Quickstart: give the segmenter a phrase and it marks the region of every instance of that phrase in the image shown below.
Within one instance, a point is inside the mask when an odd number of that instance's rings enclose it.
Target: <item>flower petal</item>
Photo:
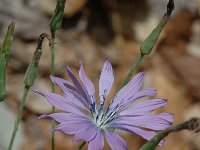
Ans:
[[[173,115],[168,113],[160,113],[162,114],[154,115],[137,116],[133,117],[121,117],[118,119],[114,119],[116,120],[112,122],[114,123],[109,123],[113,126],[115,126],[117,123],[118,127],[120,125],[125,125],[141,127],[150,129],[155,130],[163,130],[170,126],[173,121]]]
[[[74,96],[74,92],[76,91],[69,91],[69,90],[66,86],[66,85],[70,85],[73,86],[70,82],[61,78],[53,76],[51,76],[51,79],[53,83],[59,86],[64,94],[65,98],[73,103],[78,106],[82,108],[87,110],[88,106],[86,102],[82,98]],[[75,97],[77,98],[74,98]]]
[[[79,125],[80,130],[77,132],[76,133],[73,139],[73,142],[81,141],[81,140],[89,142],[90,141],[97,135],[98,130],[96,126],[91,123],[89,123],[84,125],[80,124]]]
[[[82,104],[84,108],[89,108],[89,103],[87,98],[86,100],[82,94],[81,96],[81,93],[72,85],[65,83],[63,84],[66,86],[73,96],[74,97]]]
[[[131,98],[123,103],[123,105],[126,105],[132,103],[137,100],[144,97],[151,96],[155,96],[156,94],[156,89],[150,88],[146,89],[144,89],[140,91],[139,91]]]
[[[143,83],[144,74],[145,73],[141,72],[139,73],[132,78],[128,83],[128,84],[123,87],[116,95],[113,100],[111,106],[111,108],[115,107],[116,105],[122,102],[125,103],[130,99],[138,92],[141,87]]]
[[[105,136],[107,141],[109,145],[112,150],[128,150],[127,144],[120,136],[113,132],[107,131],[105,129]]]
[[[104,64],[100,77],[99,84],[99,93],[100,101],[100,105],[103,105],[104,103],[105,98],[106,98],[109,93],[111,88],[114,81],[114,76],[112,67],[111,63],[107,60]]]
[[[87,126],[91,123],[89,121],[82,118],[83,119],[78,118],[80,119],[75,118],[77,119],[72,119],[67,121],[67,122],[60,123],[55,129],[52,130],[55,131],[61,131],[65,133],[66,134],[75,134],[84,128],[89,127]],[[80,126],[81,124],[81,128]]]
[[[158,133],[154,131],[148,131],[135,127],[127,125],[119,125],[121,126],[116,126],[117,129],[124,130],[130,132],[132,132],[138,135],[147,140],[150,140]],[[161,147],[163,145],[164,141],[163,139],[159,144]]]
[[[61,78],[54,76],[51,75],[50,77],[53,83],[59,86],[64,94],[68,95],[69,93],[69,92],[66,87],[66,86],[63,85],[66,84],[70,84],[70,82]]]
[[[81,80],[89,95],[90,96],[92,96],[92,100],[91,98],[92,103],[95,102],[95,89],[93,84],[86,74],[84,70],[82,63],[80,66],[79,75],[79,76]]]
[[[154,99],[150,100],[145,100],[135,103],[130,104],[128,107],[119,112],[120,117],[121,116],[131,116],[144,115],[151,112],[152,111],[161,107],[165,106],[167,103],[167,101],[166,100],[158,99]]]
[[[87,94],[80,83],[72,72],[70,68],[67,66],[66,69],[69,76],[74,84],[74,85],[76,88],[78,90],[85,100],[87,100]]]
[[[38,118],[41,119],[53,119],[60,123],[61,122],[68,121],[69,115],[67,115],[71,113],[54,113],[52,114],[48,114],[42,115]]]
[[[41,119],[53,119],[60,123],[67,122],[69,123],[70,122],[78,120],[83,120],[87,121],[89,119],[83,116],[78,115],[70,113],[58,112],[60,113],[56,113],[44,115],[42,115],[38,118]]]
[[[104,146],[104,138],[101,131],[98,130],[98,131],[95,137],[89,142],[88,146],[88,150],[102,150]]]
[[[155,96],[156,94],[156,89],[152,88],[146,88],[148,89],[144,89],[138,92],[134,95],[133,99],[137,99],[149,96]]]
[[[61,131],[66,134],[75,134],[78,130],[79,132],[80,128],[79,124],[74,124],[62,123],[60,124],[54,129],[51,131]]]
[[[46,98],[50,104],[56,107],[57,108],[65,111],[68,112],[84,116],[86,115],[84,114],[82,109],[79,107],[75,105],[69,101],[66,100],[65,97],[59,95],[54,93],[45,92],[41,92],[41,91],[36,90],[33,92],[36,92],[40,94]]]

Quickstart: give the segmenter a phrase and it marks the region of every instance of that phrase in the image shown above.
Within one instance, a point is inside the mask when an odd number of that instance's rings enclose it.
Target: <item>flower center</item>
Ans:
[[[99,110],[97,115],[94,117],[93,121],[96,125],[98,127],[101,129],[106,129],[104,128],[108,127],[108,125],[115,117],[117,113],[115,112],[117,111],[109,111],[109,108],[105,109],[104,107],[103,109]]]

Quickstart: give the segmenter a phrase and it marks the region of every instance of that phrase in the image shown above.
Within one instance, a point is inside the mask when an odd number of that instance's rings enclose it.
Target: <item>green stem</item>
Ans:
[[[55,33],[52,29],[51,31],[51,36],[53,44],[52,43],[51,52],[51,69],[50,69],[51,71],[51,75],[54,76],[54,64],[55,58],[54,47],[55,37]],[[55,143],[54,145],[55,141],[54,135],[55,137],[54,132],[53,130],[52,132],[52,140],[51,138],[52,146],[52,150],[56,149],[55,148]],[[53,94],[55,91],[55,86],[53,82],[51,82],[51,86]],[[55,124],[56,126],[55,120],[52,120],[52,128],[55,128]],[[55,108],[56,107],[52,106],[52,113],[55,113]]]
[[[52,47],[51,45],[51,71],[50,69],[51,75],[54,75],[54,67],[55,55],[54,48],[55,36],[55,32],[53,31],[51,31]],[[52,88],[52,92],[56,91],[55,90],[55,86],[52,82],[51,86]]]
[[[79,146],[77,150],[81,150],[86,143],[85,141],[83,142],[82,142],[80,146]]]
[[[14,141],[18,128],[20,122],[22,118],[23,109],[25,104],[28,92],[30,87],[25,86],[23,95],[22,100],[20,104],[20,106],[18,111],[18,115],[16,120],[14,126],[11,139],[9,145],[8,150],[11,150],[13,145]]]
[[[157,146],[160,142],[162,140],[169,134],[173,132],[177,132],[187,129],[187,130],[191,130],[196,132],[200,130],[199,129],[200,118],[191,118],[190,120],[174,126],[172,126],[164,130],[157,133],[152,139],[142,146],[139,150],[155,150]]]
[[[118,92],[122,87],[126,85],[132,76],[135,71],[137,67],[141,62],[144,56],[141,52],[140,54],[136,59],[133,64],[128,74],[122,82],[119,87],[117,91]]]

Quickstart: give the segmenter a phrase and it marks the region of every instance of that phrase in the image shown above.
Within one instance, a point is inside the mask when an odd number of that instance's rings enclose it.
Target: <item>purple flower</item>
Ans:
[[[166,100],[156,98],[156,99],[138,101],[138,99],[150,96],[156,96],[156,89],[141,89],[143,83],[144,73],[141,72],[134,76],[113,98],[107,107],[103,105],[111,89],[114,79],[112,67],[109,61],[105,61],[100,77],[99,84],[99,102],[98,106],[95,97],[95,91],[94,86],[90,79],[86,76],[82,63],[79,71],[80,83],[68,66],[67,68],[67,72],[72,82],[56,77],[51,77],[52,81],[62,89],[63,96],[53,93],[36,91],[47,99],[50,104],[63,111],[56,113],[41,116],[40,118],[50,118],[54,119],[59,123],[53,131],[61,131],[67,134],[74,134],[73,141],[75,142],[80,141],[84,141],[88,142],[88,150],[102,150],[104,146],[104,136],[112,150],[127,150],[128,148],[126,142],[118,135],[113,131],[117,129],[127,131],[139,135],[145,139],[150,140],[155,135],[157,130],[163,130],[168,127],[173,121],[173,114],[168,113],[153,114],[150,112],[166,105]]]

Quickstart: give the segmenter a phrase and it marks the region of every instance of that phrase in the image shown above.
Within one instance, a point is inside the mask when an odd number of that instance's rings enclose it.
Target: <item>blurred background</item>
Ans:
[[[104,60],[106,59],[110,60],[113,66],[115,75],[115,81],[110,97],[114,94],[120,83],[126,75],[139,52],[139,47],[141,43],[151,32],[156,26],[166,10],[167,0],[66,0],[66,4],[62,28],[56,34],[55,57],[55,72],[57,76],[67,78],[65,71],[65,64],[69,65],[78,74],[79,62],[82,59],[87,73],[95,85],[98,90],[98,84],[99,76]],[[175,115],[175,124],[180,123],[191,117],[200,116],[200,20],[200,0],[175,0],[175,10],[172,15],[172,18],[163,31],[160,39],[151,55],[146,57],[137,70],[145,70],[145,82],[144,87],[153,87],[157,89],[158,93],[157,97],[168,99],[168,105],[160,110],[170,112]],[[50,33],[49,28],[49,22],[56,5],[56,0],[0,0],[0,43],[2,43],[8,25],[13,19],[17,22],[13,41],[11,54],[8,65],[7,88],[6,100],[0,103],[0,150],[5,150],[10,139],[14,121],[16,117],[23,90],[23,80],[24,74],[35,50],[37,37],[43,32]],[[23,114],[23,118],[15,142],[13,150],[50,150],[51,142],[51,127],[50,120],[38,120],[38,116],[42,114],[50,113],[51,108],[44,98],[30,91]],[[200,150],[200,135],[186,131],[167,136],[164,146],[156,149],[160,150]],[[47,91],[51,91],[50,80],[49,76],[50,72],[50,51],[46,40],[43,45],[43,54],[39,66],[39,76],[36,81],[33,88],[41,89]],[[70,136],[65,135],[60,132],[56,132],[56,150],[73,150],[77,148],[78,144],[73,143]],[[123,132],[119,132],[121,136],[126,139],[130,150],[136,150],[146,141],[136,135]],[[55,92],[60,93],[60,91],[57,87]],[[107,145],[105,149],[109,149]]]

